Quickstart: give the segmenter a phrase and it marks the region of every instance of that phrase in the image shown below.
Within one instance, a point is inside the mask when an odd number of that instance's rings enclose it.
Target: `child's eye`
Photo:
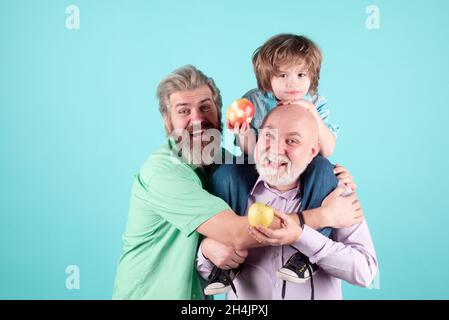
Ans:
[[[299,73],[298,76],[300,78],[306,77],[307,76],[306,73]]]
[[[282,73],[278,76],[281,78],[287,78],[287,74],[283,73]]]

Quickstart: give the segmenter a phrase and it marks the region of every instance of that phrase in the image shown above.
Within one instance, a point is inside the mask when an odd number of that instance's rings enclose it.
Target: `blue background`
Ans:
[[[368,290],[344,284],[345,299],[449,299],[449,249],[447,189],[448,171],[445,166],[448,150],[447,140],[449,52],[447,37],[449,29],[449,1],[420,1],[282,1],[276,4],[269,1],[47,1],[0,0],[0,299],[110,299],[126,221],[132,178],[149,153],[163,141],[164,133],[155,95],[157,83],[174,69],[189,62],[216,79],[226,106],[256,84],[250,59],[252,52],[270,36],[283,32],[305,34],[318,43],[324,54],[319,93],[327,97],[332,111],[331,121],[341,126],[336,151],[332,158],[350,170],[359,186],[359,194],[371,231],[380,263],[379,289]],[[79,291],[65,289],[66,265],[80,266],[81,278]],[[70,4],[78,5],[82,24],[80,30],[67,30],[65,8]],[[366,7],[372,4],[380,8],[380,30],[369,30],[365,27]]]

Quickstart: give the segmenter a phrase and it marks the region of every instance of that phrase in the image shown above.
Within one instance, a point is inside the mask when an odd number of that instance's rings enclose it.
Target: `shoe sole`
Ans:
[[[277,271],[277,277],[281,279],[282,280],[295,283],[301,284],[305,283],[309,281],[310,277],[306,279],[303,279],[286,274],[281,272]],[[313,277],[317,272],[318,271],[314,271],[312,274]]]

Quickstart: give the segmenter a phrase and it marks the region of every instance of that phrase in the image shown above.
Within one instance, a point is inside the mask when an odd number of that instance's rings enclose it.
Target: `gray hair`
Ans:
[[[199,88],[206,85],[211,89],[213,101],[216,106],[218,115],[218,123],[221,124],[221,116],[222,100],[220,92],[212,78],[208,77],[201,71],[196,68],[192,65],[187,65],[175,70],[159,83],[157,90],[157,97],[159,101],[159,110],[162,116],[168,116],[168,111],[169,99],[170,95],[176,92],[181,91],[198,89]]]

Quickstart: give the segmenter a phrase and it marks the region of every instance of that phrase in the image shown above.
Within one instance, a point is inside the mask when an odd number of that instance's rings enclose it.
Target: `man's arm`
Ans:
[[[356,193],[351,191],[351,189],[344,185],[340,185],[325,198],[321,207],[303,211],[305,224],[314,229],[317,230],[327,227],[338,228],[350,227],[359,223],[363,220],[363,212],[361,209]]]
[[[226,269],[235,268],[244,261],[248,253],[246,249],[241,248],[261,247],[269,244],[261,243],[255,236],[249,236],[248,231],[249,225],[245,216],[245,222],[246,226],[242,236],[237,233],[234,239],[238,239],[241,236],[241,240],[237,240],[231,245],[226,245],[215,240],[209,237],[203,240],[198,250],[196,262],[196,267],[201,276],[206,279],[212,270],[214,265],[222,269]],[[216,227],[215,223],[219,224],[221,220],[212,221],[216,217],[209,219],[209,225],[204,226],[204,224],[199,227],[197,231],[201,228],[202,232],[214,232],[210,230]],[[299,230],[299,217],[295,214],[291,214],[290,224],[296,224],[296,226]],[[270,228],[280,229],[280,219],[275,217],[273,222]],[[287,244],[293,243],[297,238],[291,240],[282,239],[280,242]],[[276,216],[285,214],[275,212]],[[225,215],[222,219],[228,219]],[[240,221],[235,222],[239,225]]]
[[[201,243],[198,250],[196,261],[196,269],[205,280],[209,276],[214,266],[226,270],[236,268],[245,260],[248,254],[248,250],[236,250],[229,246],[227,246],[209,238],[205,238]]]
[[[333,240],[326,237],[317,231],[305,226],[298,241],[295,246],[310,259],[310,262],[317,264],[327,273],[355,285],[366,287],[370,285],[376,274],[378,267],[377,259],[374,248],[366,221],[364,220],[358,225],[346,228],[337,229],[334,231]]]
[[[271,230],[263,228],[258,228],[251,231],[254,235],[261,243],[275,245],[280,245],[282,239],[288,236],[295,236],[297,240],[294,245],[297,249],[309,257],[310,262],[318,264],[324,271],[336,277],[347,281],[352,284],[366,287],[370,285],[377,271],[377,258],[374,249],[369,231],[365,220],[351,227],[335,229],[333,235],[333,240],[326,237],[317,231],[306,225],[301,228],[292,224],[288,215],[280,215],[283,220],[283,228],[276,230]]]
[[[197,228],[197,231],[207,237],[238,250],[241,250],[250,248],[263,246],[249,234],[248,230],[249,228],[248,218],[236,215],[232,210],[226,210],[217,214],[206,221]],[[276,217],[270,227],[277,230],[280,226],[280,221]],[[298,216],[295,221],[299,222]]]
[[[298,241],[294,244],[300,251],[307,255],[312,263],[317,263],[323,270],[336,277],[356,285],[367,287],[370,285],[378,269],[377,259],[367,224],[364,218],[363,212],[357,199],[355,193],[351,193],[351,189],[343,185],[339,185],[323,202],[322,208],[328,208],[336,205],[337,209],[341,205],[340,209],[331,210],[323,217],[323,221],[327,221],[334,226],[333,240],[326,237],[317,231],[305,224]],[[346,215],[342,215],[341,210],[345,204],[350,206],[346,208],[352,210],[353,214]],[[330,215],[331,211],[335,214]]]
[[[363,213],[360,207],[360,204],[355,193],[348,196],[342,196],[349,191],[345,186],[339,186],[326,197],[320,208],[304,211],[304,216],[306,224],[314,229],[319,229],[325,227],[330,227],[339,228],[351,226],[357,224],[363,220]],[[247,217],[238,216],[231,210],[227,210],[219,213],[209,219],[198,227],[197,231],[205,236],[236,249],[245,249],[263,246],[248,232],[249,226]],[[269,229],[280,229],[280,222],[279,218],[275,217]],[[296,213],[288,215],[295,223],[299,224],[299,218]],[[280,245],[288,243],[280,243]]]

